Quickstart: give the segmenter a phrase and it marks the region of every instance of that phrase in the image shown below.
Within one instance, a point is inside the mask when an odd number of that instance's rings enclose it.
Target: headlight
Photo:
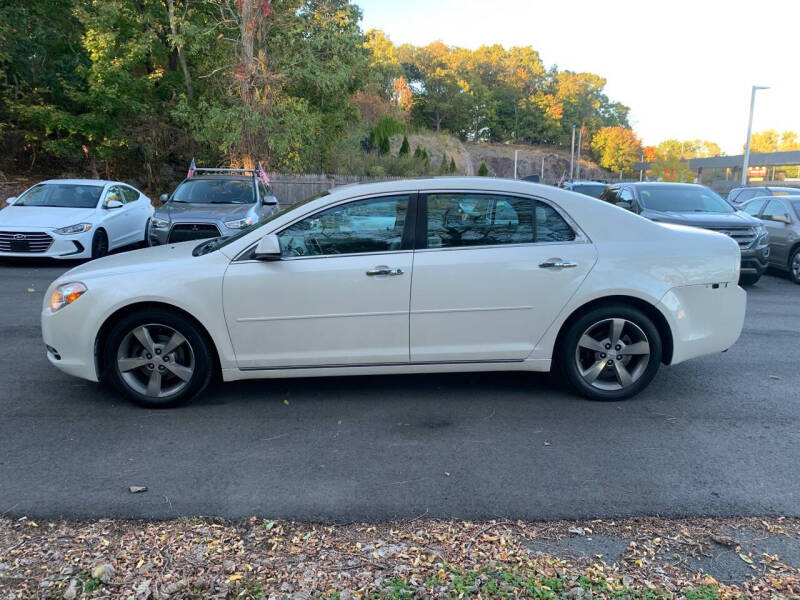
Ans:
[[[168,220],[161,219],[156,217],[151,217],[151,223],[154,228],[164,229],[169,227],[170,223]]]
[[[239,229],[247,227],[253,224],[254,221],[252,217],[249,217],[241,219],[232,221],[225,222],[225,226],[232,229]]]
[[[755,228],[756,244],[757,246],[766,245],[768,242],[768,231],[764,225],[760,225]]]
[[[86,285],[78,282],[59,285],[53,292],[50,299],[50,308],[53,313],[72,303],[87,291]]]
[[[92,223],[81,223],[57,229],[54,230],[55,233],[64,235],[71,234],[75,234],[79,233],[88,232],[92,227]]]

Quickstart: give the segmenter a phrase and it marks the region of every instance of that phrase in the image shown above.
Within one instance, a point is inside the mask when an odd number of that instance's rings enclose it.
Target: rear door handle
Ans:
[[[555,268],[559,269],[564,268],[572,268],[577,267],[577,263],[570,261],[566,261],[562,259],[558,258],[551,258],[546,261],[539,264],[539,268]]]
[[[367,276],[397,276],[403,274],[403,270],[399,268],[394,269],[389,267],[385,265],[379,265],[365,272]]]

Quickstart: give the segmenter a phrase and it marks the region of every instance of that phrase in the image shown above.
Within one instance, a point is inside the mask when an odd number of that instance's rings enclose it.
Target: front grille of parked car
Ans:
[[[43,232],[20,232],[0,231],[0,252],[39,253],[45,252],[49,249],[53,242],[53,237]]]
[[[172,243],[199,239],[212,238],[220,236],[220,232],[216,225],[208,224],[179,223],[173,226],[170,232],[168,242]]]
[[[727,235],[733,239],[739,244],[741,248],[747,248],[752,245],[756,238],[756,230],[751,227],[727,227],[723,228],[709,228],[715,231]]]

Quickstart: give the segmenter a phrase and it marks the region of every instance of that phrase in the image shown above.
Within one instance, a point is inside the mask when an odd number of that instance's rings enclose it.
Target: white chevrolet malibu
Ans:
[[[127,397],[148,406],[173,405],[199,394],[216,373],[225,381],[258,378],[471,371],[548,371],[555,365],[578,391],[595,400],[630,398],[648,385],[660,366],[726,350],[738,339],[743,324],[746,294],[738,285],[740,253],[737,242],[721,234],[699,229],[655,223],[620,208],[580,194],[526,182],[480,178],[436,178],[342,187],[294,206],[232,237],[165,245],[109,257],[72,269],[50,285],[43,308],[42,327],[49,360],[64,372],[93,381],[110,381]]]
[[[0,212],[0,257],[43,257],[61,259],[98,258],[106,255],[110,250],[145,241],[148,222],[154,211],[149,198],[138,190],[121,182],[85,179],[62,179],[46,181],[36,184],[17,197],[7,198],[8,206]]]

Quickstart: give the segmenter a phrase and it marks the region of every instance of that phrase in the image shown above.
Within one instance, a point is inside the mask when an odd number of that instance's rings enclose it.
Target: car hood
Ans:
[[[668,212],[663,212],[646,209],[641,212],[641,216],[645,217],[653,221],[685,225],[704,228],[727,227],[740,226],[740,227],[761,225],[758,220],[743,212],[739,211],[732,213]]]
[[[168,202],[156,210],[156,217],[177,222],[207,221],[213,222],[243,218],[254,208],[256,204],[197,204]]]
[[[186,242],[156,246],[114,254],[88,262],[72,269],[60,277],[61,281],[68,279],[72,281],[79,280],[83,278],[97,278],[139,271],[153,270],[164,266],[169,261],[188,259],[192,256],[193,249],[204,240],[195,240]]]
[[[97,209],[24,206],[15,206],[11,205],[0,211],[0,228],[59,228],[83,222],[92,222]]]

